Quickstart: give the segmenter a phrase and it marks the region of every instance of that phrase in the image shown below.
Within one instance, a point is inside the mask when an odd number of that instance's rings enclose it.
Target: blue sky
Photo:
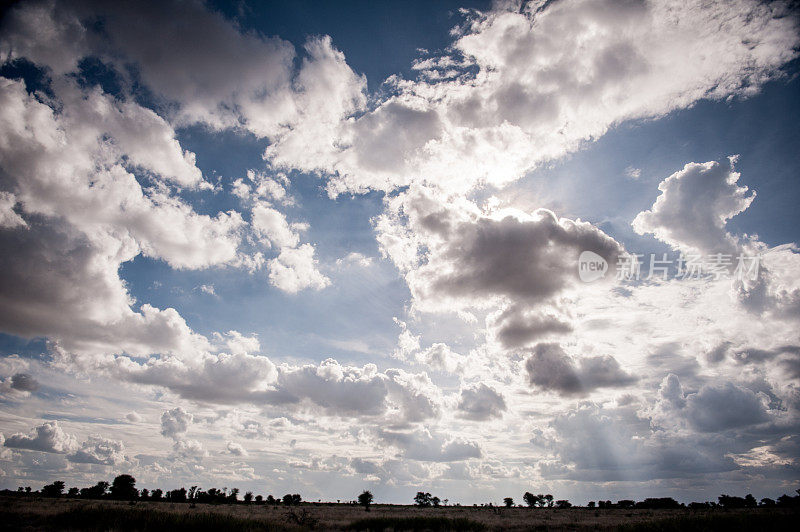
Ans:
[[[656,1],[631,3],[575,1],[540,3],[202,3],[121,4],[24,2],[9,10],[0,23],[0,269],[0,487],[41,486],[57,477],[79,487],[129,471],[143,487],[234,486],[262,493],[300,492],[307,499],[347,499],[368,486],[380,502],[409,502],[419,488],[467,505],[540,490],[575,501],[656,496],[705,501],[724,491],[774,497],[793,490],[798,480],[798,308],[799,103],[797,13],[788,4],[741,1],[729,5]],[[607,262],[603,278],[587,282],[578,275],[583,250]],[[618,279],[618,266],[633,252],[644,262],[640,279]],[[667,278],[648,276],[650,253],[672,260]],[[694,277],[676,270],[678,256],[702,258],[704,270]],[[759,258],[760,275],[742,279],[736,258]],[[713,271],[712,257],[726,256],[731,263]]]

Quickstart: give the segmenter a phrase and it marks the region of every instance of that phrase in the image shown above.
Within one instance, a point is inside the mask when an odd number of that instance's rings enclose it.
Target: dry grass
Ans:
[[[735,511],[713,510],[640,510],[571,508],[567,509],[487,508],[459,507],[424,508],[394,505],[374,505],[369,513],[356,506],[307,503],[297,507],[254,505],[196,505],[162,502],[143,502],[87,501],[83,500],[1,497],[0,502],[0,522],[6,530],[209,530],[454,530],[601,530],[794,530],[793,525],[798,522],[798,512],[786,509],[760,509]]]

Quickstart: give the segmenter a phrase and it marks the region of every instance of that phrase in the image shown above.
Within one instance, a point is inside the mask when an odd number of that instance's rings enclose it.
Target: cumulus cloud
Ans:
[[[768,397],[762,392],[757,393],[731,382],[716,384],[705,384],[696,392],[685,395],[679,379],[671,373],[662,383],[659,392],[660,400],[668,405],[668,410],[686,419],[693,428],[699,431],[713,433],[755,425],[769,421],[770,417],[767,411]]]
[[[553,314],[540,311],[532,311],[523,305],[515,304],[507,307],[498,315],[492,324],[497,338],[505,348],[519,348],[549,336],[563,335],[572,332],[573,328],[571,324]]]
[[[540,389],[564,395],[582,395],[602,387],[623,387],[634,383],[637,379],[623,370],[614,357],[608,355],[579,358],[577,362],[565,352],[561,345],[552,343],[543,343],[534,347],[530,356],[526,361],[525,366],[531,384]]]
[[[671,478],[687,474],[724,472],[738,469],[734,461],[719,448],[719,442],[688,435],[681,436],[661,433],[652,429],[649,417],[637,415],[635,410],[629,408],[609,409],[593,404],[585,404],[575,409],[556,416],[550,424],[555,438],[551,443],[559,458],[559,464],[542,464],[543,473],[549,476],[603,482],[618,480],[648,480],[658,478]]]
[[[157,171],[167,171],[146,159],[153,154],[160,161],[159,149],[167,125],[154,114],[125,107],[114,99],[95,91],[82,97],[77,86],[67,80],[59,92],[64,99],[60,114],[27,93],[22,82],[3,79],[0,83],[2,138],[0,145],[0,186],[12,189],[20,207],[19,213],[32,224],[1,232],[0,245],[15,252],[2,254],[3,282],[1,324],[5,331],[28,336],[47,336],[64,342],[67,347],[87,349],[103,346],[136,353],[170,350],[203,340],[192,334],[174,310],[161,311],[147,306],[137,313],[130,310],[131,299],[119,275],[120,265],[140,254],[163,259],[176,268],[200,268],[235,260],[242,221],[238,213],[220,213],[215,217],[200,215],[161,186],[145,189],[125,167],[125,160]],[[129,127],[139,132],[129,138],[115,138],[98,112],[112,114],[122,132]]]
[[[199,460],[207,456],[207,452],[203,446],[202,443],[196,440],[189,440],[179,439],[174,442],[173,447],[173,452],[176,457],[189,460]]]
[[[180,407],[163,412],[161,418],[161,434],[166,437],[175,439],[179,439],[184,434],[188,431],[189,426],[193,420],[193,415],[185,411]]]
[[[448,438],[440,434],[433,434],[425,430],[420,430],[412,432],[399,432],[380,430],[378,434],[379,439],[386,444],[394,446],[402,450],[405,457],[414,460],[434,462],[451,462],[481,457],[481,450],[478,443],[461,438]]]
[[[713,161],[701,164],[689,162],[682,170],[671,175],[659,184],[660,194],[650,210],[639,213],[633,221],[633,227],[639,234],[652,233],[655,237],[676,248],[703,254],[723,253],[734,254],[737,247],[735,237],[725,232],[726,221],[747,209],[755,197],[755,192],[749,193],[748,187],[737,185],[740,174],[734,170],[734,157],[724,161]]]
[[[226,452],[234,456],[245,457],[249,454],[240,443],[230,441],[226,443]]]
[[[543,209],[530,213],[512,209],[486,213],[470,202],[449,203],[431,190],[414,189],[390,199],[387,211],[376,223],[382,250],[404,273],[416,306],[421,310],[449,310],[486,305],[506,300],[528,305],[540,304],[576,283],[577,257],[585,250],[593,251],[613,264],[623,248],[616,241],[589,223],[557,217],[553,212]]]
[[[800,254],[794,244],[770,247],[755,236],[730,234],[725,227],[729,219],[747,209],[755,198],[755,192],[737,184],[740,176],[734,167],[737,157],[730,157],[726,160],[701,163],[691,163],[659,183],[661,192],[650,210],[640,212],[631,224],[639,234],[651,233],[657,238],[689,256],[684,266],[685,274],[692,268],[698,269],[691,274],[719,275],[732,272],[732,296],[749,311],[757,314],[770,313],[779,319],[795,319],[800,299],[800,285],[791,270],[800,263]],[[714,256],[723,257],[717,268],[710,259]],[[690,265],[692,254],[701,259]],[[711,353],[712,357],[718,357],[720,353]]]
[[[455,352],[446,344],[438,342],[433,344],[427,348],[420,350],[418,344],[414,353],[414,360],[418,363],[423,364],[435,370],[444,371],[451,373],[459,373],[463,372],[467,363],[467,358]]]
[[[78,442],[74,435],[66,434],[57,421],[47,421],[33,429],[29,434],[17,433],[7,437],[4,444],[6,447],[31,450],[52,453],[65,454],[70,453],[78,449]]]
[[[480,384],[462,389],[457,407],[457,414],[461,417],[476,421],[484,421],[496,417],[501,417],[506,408],[506,402],[502,395],[487,385],[480,383]]]
[[[719,385],[705,385],[695,394],[690,394],[687,398],[687,417],[691,424],[699,430],[707,432],[715,432],[728,429],[747,426],[764,422],[769,419],[765,408],[765,397],[729,382]]]
[[[577,149],[582,141],[600,137],[613,125],[629,119],[660,116],[676,109],[689,107],[698,100],[753,95],[765,81],[780,75],[780,67],[796,55],[797,22],[784,3],[762,4],[745,0],[723,5],[665,0],[624,6],[609,2],[583,1],[547,4],[501,5],[486,12],[472,12],[467,21],[454,31],[456,38],[447,55],[418,62],[419,80],[393,79],[395,92],[369,112],[350,120],[337,131],[339,142],[331,143],[322,135],[327,150],[311,155],[280,143],[267,149],[267,157],[275,163],[308,171],[326,171],[333,177],[328,186],[332,193],[397,187],[426,182],[461,192],[486,183],[500,186],[521,177],[528,170]]]
[[[320,290],[330,284],[330,279],[320,272],[318,268],[318,260],[314,257],[315,251],[311,244],[306,243],[296,248],[282,248],[277,258],[273,259],[268,263],[270,284],[288,293],[294,293],[309,288]]]
[[[118,465],[127,461],[128,459],[125,454],[125,447],[122,441],[109,439],[98,436],[90,436],[80,447],[75,453],[68,456],[68,460],[75,463],[82,463],[104,465]]]

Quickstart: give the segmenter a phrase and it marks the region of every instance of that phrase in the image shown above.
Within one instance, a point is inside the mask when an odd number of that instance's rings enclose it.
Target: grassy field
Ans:
[[[161,502],[126,502],[4,497],[0,499],[0,530],[141,530],[200,531],[241,530],[245,531],[310,530],[546,530],[562,531],[581,530],[680,531],[745,530],[757,531],[780,530],[796,530],[800,515],[794,510],[783,509],[721,510],[638,510],[573,508],[569,509],[485,508],[460,507],[420,508],[410,506],[374,505],[369,513],[358,507],[343,505],[305,504],[295,507],[252,505],[195,505]]]

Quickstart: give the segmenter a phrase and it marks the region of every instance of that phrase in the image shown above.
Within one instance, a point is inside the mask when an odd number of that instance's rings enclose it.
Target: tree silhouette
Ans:
[[[251,503],[253,499],[253,494],[251,491],[247,491],[244,496],[243,499],[245,503]]]
[[[554,503],[554,499],[552,495],[548,494],[543,497],[540,494],[540,499],[542,507],[543,506],[552,507]]]
[[[536,496],[529,492],[527,492],[523,495],[523,499],[527,506],[531,507],[535,507],[537,503],[538,499]]]
[[[118,476],[114,479],[110,489],[112,498],[120,500],[134,500],[138,498],[139,494],[135,487],[136,479],[132,476],[127,474],[123,474]]]
[[[302,502],[302,497],[298,494],[287,494],[283,496],[283,504],[287,506],[298,505]]]
[[[510,508],[514,506],[514,503],[513,498],[509,497],[507,497],[503,499],[503,500],[506,507]]]
[[[723,507],[727,509],[744,508],[746,505],[746,499],[741,497],[723,494],[718,497],[719,504]]]
[[[427,507],[432,505],[431,494],[426,492],[418,492],[414,498],[416,504],[421,507]]]
[[[186,502],[187,491],[185,488],[181,487],[182,488],[169,491],[167,495],[170,502]]]
[[[587,503],[587,507],[589,508],[593,508],[595,507],[595,503],[594,501],[590,501]]]
[[[555,502],[557,508],[562,509],[564,509],[572,507],[572,504],[567,500],[559,500]]]
[[[434,507],[438,507],[439,506],[441,501],[439,497],[438,496],[434,496],[431,498],[431,502]]]
[[[372,493],[367,489],[358,496],[358,500],[359,504],[365,507],[365,511],[369,512],[370,510],[369,506],[373,502],[374,498]]]
[[[65,483],[59,480],[54,482],[51,484],[45,485],[42,489],[42,495],[46,497],[60,497],[63,493],[65,487]]]
[[[155,501],[159,501],[162,499],[163,491],[160,489],[156,489],[151,492],[151,500]]]

